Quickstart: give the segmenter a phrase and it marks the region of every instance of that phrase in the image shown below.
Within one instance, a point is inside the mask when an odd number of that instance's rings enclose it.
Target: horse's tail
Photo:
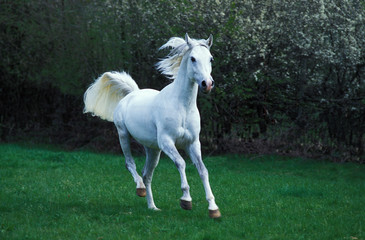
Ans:
[[[89,112],[101,118],[109,121],[113,121],[113,117],[114,111],[119,101],[131,92],[140,89],[136,83],[128,73],[122,72],[106,72],[95,81],[87,90],[84,95],[84,105],[85,103],[84,113]]]

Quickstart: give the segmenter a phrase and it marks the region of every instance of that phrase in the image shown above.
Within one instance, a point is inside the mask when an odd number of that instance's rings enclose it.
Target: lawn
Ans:
[[[130,174],[125,168],[122,156],[106,154],[98,154],[86,151],[68,152],[52,147],[27,146],[19,144],[0,144],[0,239],[171,239],[356,239],[365,239],[365,166],[351,163],[342,164],[277,156],[262,156],[228,155],[208,157],[204,160],[209,171],[211,185],[223,218],[215,220],[209,218],[203,187],[195,167],[188,160],[186,170],[193,200],[193,209],[189,211],[182,210],[179,205],[181,195],[179,174],[172,161],[163,156],[155,172],[153,183],[155,203],[162,211],[155,212],[147,209],[146,199],[136,196],[134,183]],[[144,165],[144,157],[137,157],[136,162],[139,169]]]

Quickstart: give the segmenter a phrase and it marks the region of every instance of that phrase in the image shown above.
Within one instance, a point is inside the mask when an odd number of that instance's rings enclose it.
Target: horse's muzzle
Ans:
[[[199,86],[201,91],[201,92],[206,93],[208,93],[213,89],[214,85],[214,81],[212,77],[209,78],[211,79],[203,80]]]

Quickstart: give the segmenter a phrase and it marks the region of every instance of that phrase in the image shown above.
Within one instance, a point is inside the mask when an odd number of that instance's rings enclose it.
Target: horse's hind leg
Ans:
[[[159,150],[152,149],[145,147],[146,153],[146,161],[145,165],[143,169],[143,180],[147,190],[147,200],[148,208],[151,209],[155,210],[159,210],[155,205],[152,192],[151,185],[154,170],[158,164],[160,157],[161,151]]]
[[[136,191],[137,195],[141,197],[145,197],[146,195],[146,188],[141,177],[137,172],[135,163],[131,153],[130,144],[130,135],[126,128],[123,124],[117,124],[116,123],[118,132],[120,143],[123,153],[125,157],[126,168],[129,170],[133,177],[134,181],[136,184]]]

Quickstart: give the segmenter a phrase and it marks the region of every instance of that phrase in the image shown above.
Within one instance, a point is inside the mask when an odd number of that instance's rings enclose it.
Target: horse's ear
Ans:
[[[212,46],[213,42],[213,36],[214,35],[210,34],[209,38],[206,40],[207,44],[209,47],[210,48]]]
[[[185,35],[185,40],[189,47],[191,46],[191,40],[187,32]]]

